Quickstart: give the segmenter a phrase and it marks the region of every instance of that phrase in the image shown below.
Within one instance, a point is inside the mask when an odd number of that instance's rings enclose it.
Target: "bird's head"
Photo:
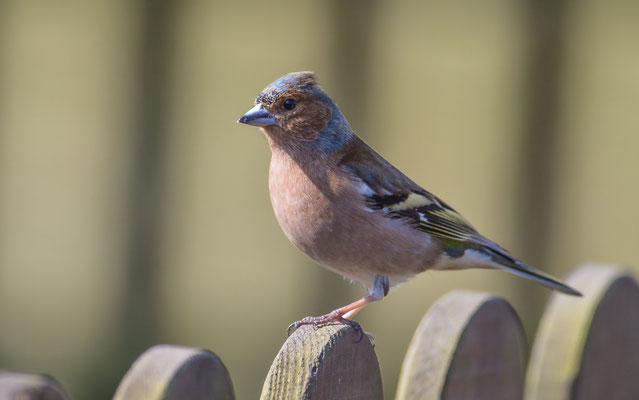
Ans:
[[[317,82],[316,75],[312,72],[294,72],[286,75],[278,79],[266,87],[256,98],[254,107],[241,117],[238,122],[250,125],[261,127],[270,138],[271,143],[284,146],[291,145],[295,147],[302,145],[318,148],[324,151],[333,152],[340,148],[353,134],[346,120],[335,103],[322,89]]]

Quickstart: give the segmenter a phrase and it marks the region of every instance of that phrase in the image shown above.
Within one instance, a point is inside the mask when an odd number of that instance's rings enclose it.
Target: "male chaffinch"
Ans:
[[[349,319],[369,302],[381,300],[391,288],[426,270],[481,268],[501,269],[532,280],[570,295],[580,295],[580,293],[541,271],[524,264],[500,246],[478,233],[468,221],[448,205],[415,183],[383,158],[354,133],[336,103],[321,89],[313,72],[296,72],[281,77],[265,88],[256,98],[253,107],[237,121],[262,128],[272,152],[269,177],[270,197],[275,214],[284,232],[293,244],[321,265],[365,286],[369,293],[359,300],[319,317],[307,317],[290,325],[289,330],[305,324],[320,324],[336,321],[351,325],[361,331],[359,325]]]

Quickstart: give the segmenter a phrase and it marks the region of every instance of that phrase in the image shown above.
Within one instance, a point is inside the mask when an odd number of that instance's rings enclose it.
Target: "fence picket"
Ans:
[[[567,280],[568,284],[579,289],[584,295],[583,299],[553,294],[542,318],[532,351],[526,386],[526,400],[560,400],[615,399],[639,399],[639,381],[637,377],[639,364],[639,287],[628,271],[616,266],[596,264],[586,264],[575,270]]]
[[[175,400],[182,399],[197,400],[201,399],[218,400],[235,400],[233,388],[230,377],[222,361],[213,353],[207,350],[173,345],[156,345],[144,352],[133,364],[119,385],[113,400]]]
[[[583,299],[554,293],[544,313],[534,344],[526,377],[526,341],[520,320],[507,301],[491,294],[463,291],[453,291],[440,298],[427,312],[416,330],[403,363],[395,400],[456,400],[460,399],[487,400],[556,400],[639,399],[639,380],[635,379],[639,368],[639,286],[629,271],[613,265],[587,264],[576,269],[565,282],[584,293]],[[261,400],[312,400],[383,399],[380,368],[373,346],[367,338],[358,343],[359,334],[349,326],[333,324],[320,327],[304,326],[295,331],[284,343],[271,366],[262,389]],[[221,360],[208,350],[172,345],[157,345],[147,350],[134,362],[116,390],[114,400],[161,400],[190,399],[235,400],[234,391],[229,374]],[[45,375],[0,371],[0,399],[49,400],[68,400],[67,396],[55,380]]]
[[[463,291],[453,291],[440,298],[426,313],[414,335],[402,367],[396,400],[457,399],[521,399],[526,361],[525,336],[519,319],[512,307],[503,299],[489,294]]]
[[[0,399],[39,400],[68,400],[68,398],[57,381],[48,375],[25,373],[9,371],[0,371]]]
[[[376,355],[369,340],[365,337],[357,344],[359,334],[350,327],[342,325],[329,325],[318,328],[304,326],[296,330],[283,345],[271,366],[262,390],[261,400],[294,400],[303,399],[312,400],[367,399],[374,400],[383,398],[381,375]]]

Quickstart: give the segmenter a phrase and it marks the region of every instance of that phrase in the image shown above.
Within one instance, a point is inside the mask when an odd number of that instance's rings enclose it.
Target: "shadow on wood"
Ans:
[[[47,375],[36,374],[5,371],[0,371],[0,399],[37,400],[67,400],[68,398],[56,380]]]
[[[118,387],[113,400],[135,400],[139,399],[154,400],[202,399],[217,400],[235,400],[234,393],[230,377],[222,361],[213,353],[207,350],[171,345],[156,345],[143,353],[133,364]]]
[[[630,273],[618,267],[595,264],[585,264],[574,271],[566,281],[570,285],[577,288],[584,294],[584,298],[576,298],[554,293],[542,318],[533,349],[527,379],[526,400],[548,399],[572,399],[576,400],[597,399],[639,399],[639,341],[639,288]]]
[[[283,345],[270,368],[261,395],[261,400],[295,400],[302,399],[313,400],[366,399],[374,400],[383,398],[381,375],[376,355],[370,342],[366,336],[357,344],[359,334],[350,327],[342,325],[329,325],[319,328],[304,326],[296,330]]]
[[[453,291],[440,298],[428,311],[422,320],[412,340],[402,367],[396,400],[436,399],[472,399],[509,400],[521,398],[526,364],[526,340],[520,320],[510,305],[503,299],[489,294],[463,291]]]

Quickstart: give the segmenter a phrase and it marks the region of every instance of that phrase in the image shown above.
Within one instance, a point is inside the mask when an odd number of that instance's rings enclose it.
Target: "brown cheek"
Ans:
[[[318,133],[323,130],[330,119],[330,109],[322,104],[313,104],[311,105],[307,105],[299,109],[295,116],[291,117],[286,123],[286,129],[297,136],[309,140],[315,139]]]

